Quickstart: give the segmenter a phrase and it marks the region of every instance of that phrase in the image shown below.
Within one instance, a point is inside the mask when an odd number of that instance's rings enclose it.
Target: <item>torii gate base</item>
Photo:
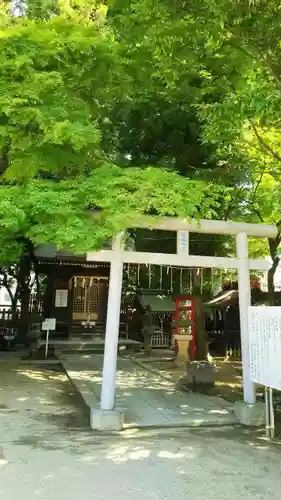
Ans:
[[[245,426],[254,427],[256,426],[259,427],[265,424],[265,407],[264,403],[260,402],[256,402],[255,404],[248,404],[244,401],[237,401],[234,406],[234,412],[239,422]]]
[[[109,410],[104,410],[100,408],[98,409],[91,408],[90,418],[90,422],[91,428],[100,431],[114,432],[122,430],[124,423],[124,416],[122,412],[115,409]]]
[[[277,228],[271,225],[238,223],[229,221],[208,221],[204,220],[187,222],[176,218],[151,218],[149,222],[147,217],[134,227],[147,227],[177,232],[177,255],[169,254],[126,251],[122,245],[122,235],[118,234],[111,250],[87,253],[87,260],[94,261],[106,261],[111,263],[104,356],[101,397],[100,409],[91,409],[91,427],[101,431],[112,431],[121,430],[123,423],[123,417],[115,408],[115,383],[117,360],[120,308],[122,288],[123,263],[139,263],[161,265],[238,269],[238,274],[240,321],[240,327],[242,351],[243,379],[243,393],[244,401],[236,405],[234,409],[238,419],[246,425],[261,425],[264,414],[256,403],[255,386],[250,377],[249,341],[248,330],[248,308],[251,304],[250,277],[250,269],[268,270],[269,262],[262,260],[249,260],[248,253],[248,237],[273,238],[277,236]],[[232,235],[236,235],[236,258],[231,258],[196,256],[189,255],[189,249],[188,238],[189,232]]]

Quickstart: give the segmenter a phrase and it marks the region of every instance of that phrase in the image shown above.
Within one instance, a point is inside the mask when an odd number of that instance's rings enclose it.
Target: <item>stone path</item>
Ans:
[[[280,500],[281,479],[280,472],[280,442],[270,443],[264,438],[264,432],[256,434],[240,426],[212,428],[172,429],[129,429],[119,434],[105,435],[89,430],[87,414],[79,396],[65,374],[57,367],[23,366],[18,362],[0,364],[0,500],[76,500],[81,497],[90,500],[200,500]]]
[[[233,405],[219,398],[184,392],[177,390],[173,381],[169,381],[128,359],[118,358],[116,381],[116,407],[124,412],[125,427],[168,427],[224,425],[238,423],[233,413]],[[102,365],[103,359],[102,355],[76,354],[63,356],[61,361],[69,377],[76,387],[89,407],[98,407],[100,395],[102,376]]]

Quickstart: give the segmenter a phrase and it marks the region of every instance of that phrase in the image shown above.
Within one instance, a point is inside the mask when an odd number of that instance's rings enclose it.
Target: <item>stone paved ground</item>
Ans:
[[[126,426],[150,427],[155,426],[159,427],[210,425],[223,425],[237,422],[233,412],[233,405],[217,397],[207,397],[197,394],[183,392],[175,388],[175,382],[164,378],[160,375],[152,372],[129,359],[119,358],[117,365],[116,388],[116,406],[124,412]],[[63,365],[71,379],[90,407],[98,407],[101,387],[103,355],[71,354],[61,358]]]
[[[216,377],[216,383],[214,388],[205,389],[204,393],[213,396],[218,396],[232,403],[243,398],[242,377],[242,364],[240,360],[220,358],[214,358],[213,361],[215,367]],[[163,377],[172,382],[177,383],[183,376],[185,372],[185,363],[178,363],[170,359],[165,359],[159,360],[154,354],[146,358],[140,353],[136,353],[130,358],[151,369]]]
[[[0,433],[2,450],[0,454],[0,498],[4,500],[75,500],[79,499],[96,500],[216,500],[220,499],[235,500],[280,500],[281,483],[280,466],[280,443],[271,445],[258,435],[254,435],[239,428],[225,428],[221,430],[177,429],[161,431],[155,429],[145,430],[131,429],[120,434],[106,437],[88,429],[88,418],[83,404],[64,373],[37,367],[19,366],[15,363],[6,363],[0,366],[1,389],[0,394]]]

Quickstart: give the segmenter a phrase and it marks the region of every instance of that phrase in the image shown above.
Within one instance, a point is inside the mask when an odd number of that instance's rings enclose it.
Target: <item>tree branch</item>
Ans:
[[[262,149],[265,149],[270,156],[274,157],[277,161],[281,162],[281,156],[268,145],[259,134],[255,125],[251,122],[252,127],[256,137]]]
[[[264,220],[260,212],[257,208],[254,207],[254,211],[259,218],[261,223],[264,223]]]
[[[7,291],[9,295],[11,302],[12,303],[13,303],[14,297],[9,286],[7,284],[3,284],[3,285]]]
[[[244,189],[244,186],[241,186],[236,193],[235,197],[230,201],[228,206],[225,212],[224,218],[225,222],[229,218],[233,207],[236,206],[237,206],[236,203],[239,198],[241,194]]]
[[[259,178],[253,191],[251,203],[254,203],[257,192],[260,185],[262,181],[266,168],[265,165],[260,175],[260,178]]]

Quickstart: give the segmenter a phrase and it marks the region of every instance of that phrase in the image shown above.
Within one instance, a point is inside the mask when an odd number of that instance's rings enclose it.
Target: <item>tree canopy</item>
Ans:
[[[38,4],[31,2],[28,13],[31,19],[5,19],[1,27],[0,105],[1,189],[0,194],[1,262],[12,260],[22,253],[23,243],[28,237],[35,245],[42,242],[55,242],[58,246],[80,251],[98,248],[118,230],[128,227],[141,215],[146,213],[174,215],[189,217],[213,217],[222,189],[213,182],[179,176],[170,165],[163,162],[164,155],[158,155],[158,161],[153,161],[151,147],[146,156],[143,144],[141,154],[135,155],[124,145],[131,131],[122,134],[121,124],[114,119],[121,112],[126,127],[132,123],[132,110],[138,107],[134,77],[115,28],[104,22],[104,11],[100,5],[91,10],[89,2],[75,2],[54,12],[54,3],[47,3],[39,10]],[[169,116],[175,121],[178,106],[174,104],[166,117],[164,103],[161,114],[165,122],[159,137],[167,135]],[[145,115],[151,120],[151,101]],[[144,105],[139,111],[144,121]],[[149,125],[144,132],[148,138]],[[157,129],[157,118],[153,124]]]
[[[57,245],[80,251],[98,248],[118,230],[128,227],[142,214],[148,213],[203,217],[229,218],[279,223],[280,131],[280,9],[277,1],[249,0],[203,0],[196,4],[188,0],[138,0],[95,2],[80,0],[62,2],[30,0],[27,18],[11,19],[1,10],[0,99],[0,145],[1,189],[0,193],[2,260],[19,255],[23,238],[29,238],[35,243],[56,241]],[[263,244],[252,250],[261,255],[268,251]],[[280,241],[271,244],[270,253],[274,258]]]

